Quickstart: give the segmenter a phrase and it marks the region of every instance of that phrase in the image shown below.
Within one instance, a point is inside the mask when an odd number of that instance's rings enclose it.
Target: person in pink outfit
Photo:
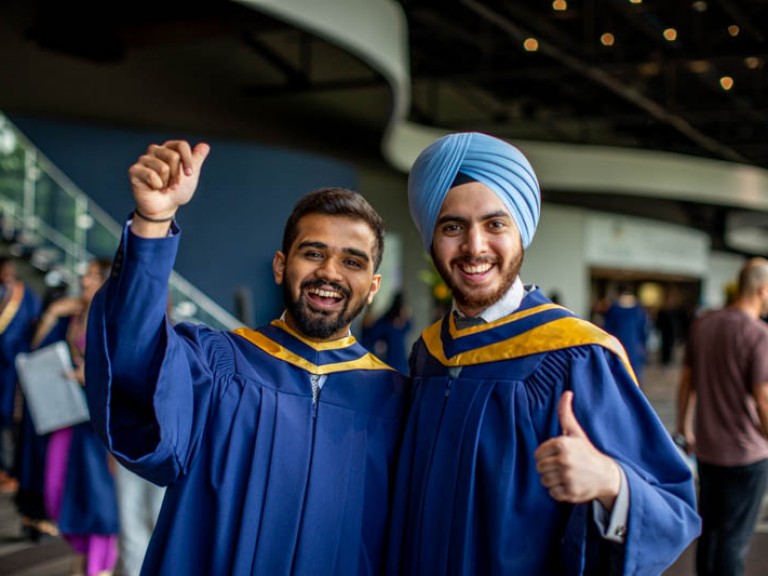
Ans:
[[[116,564],[119,523],[114,482],[106,449],[95,434],[89,421],[55,431],[50,436],[46,460],[44,496],[46,509],[51,518],[55,520],[61,534],[79,556],[74,572],[92,576],[111,574]],[[84,385],[84,372],[85,334],[90,301],[109,273],[111,261],[94,259],[81,279],[81,295],[77,298],[63,298],[53,303],[42,317],[33,340],[33,347],[49,341],[55,333],[63,334],[73,361],[73,378]]]

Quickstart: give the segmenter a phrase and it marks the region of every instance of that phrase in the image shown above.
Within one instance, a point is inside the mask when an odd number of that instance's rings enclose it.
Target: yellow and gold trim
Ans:
[[[14,318],[22,302],[24,294],[24,284],[21,282],[16,282],[13,287],[10,295],[5,305],[0,313],[0,334],[3,333]]]
[[[538,306],[511,314],[495,321],[462,329],[456,327],[454,315],[449,314],[449,332],[454,338],[480,332],[507,324],[551,309],[564,309],[563,307],[555,304],[544,304]],[[436,326],[433,324],[428,330]],[[439,325],[441,322],[435,323]]]
[[[608,349],[618,356],[632,377],[636,380],[634,372],[623,347],[616,338],[594,325],[576,317],[565,317],[543,324],[516,336],[478,348],[459,353],[449,358],[445,356],[441,335],[442,320],[423,331],[422,337],[430,354],[445,366],[464,366],[506,360],[583,345],[598,345]],[[459,335],[479,332],[501,324],[498,323],[485,324],[454,332]],[[547,305],[525,311],[527,317],[533,311],[539,311],[543,308],[558,307],[554,305]],[[452,318],[450,318],[451,329],[455,329]],[[509,322],[511,317],[507,317],[502,324]]]
[[[275,342],[259,332],[248,328],[239,328],[233,332],[244,338],[268,354],[309,372],[313,374],[321,375],[353,370],[390,370],[395,370],[370,353],[364,355],[354,360],[320,365],[315,364]],[[319,347],[314,343],[301,338],[297,338],[317,351],[341,349],[356,341],[353,336],[328,343],[321,343]],[[347,345],[331,345],[341,341],[348,341]],[[285,330],[284,324],[275,324],[276,320],[273,324]],[[296,336],[295,332],[287,330],[291,335]]]

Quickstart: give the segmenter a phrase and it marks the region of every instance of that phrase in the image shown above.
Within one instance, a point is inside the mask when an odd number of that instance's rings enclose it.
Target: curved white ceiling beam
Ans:
[[[535,169],[542,187],[562,191],[583,191],[635,195],[709,203],[768,212],[768,171],[753,166],[668,153],[632,149],[524,141],[513,141],[528,157]],[[235,0],[242,4],[264,12],[325,39],[349,51],[376,69],[390,84],[393,96],[393,108],[388,127],[382,141],[382,154],[394,168],[407,173],[419,152],[432,141],[449,132],[407,122],[411,90],[407,23],[400,5],[390,0]]]
[[[354,54],[380,73],[389,84],[392,91],[393,108],[382,146],[387,159],[387,144],[390,140],[392,130],[406,119],[410,108],[411,86],[410,79],[408,30],[405,16],[400,5],[392,0],[234,0],[239,3],[265,13],[313,34]]]

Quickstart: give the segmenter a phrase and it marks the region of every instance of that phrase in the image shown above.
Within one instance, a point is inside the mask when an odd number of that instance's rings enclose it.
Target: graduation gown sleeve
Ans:
[[[677,452],[668,433],[660,423],[644,394],[631,378],[616,356],[597,347],[574,356],[568,385],[574,392],[574,410],[577,418],[595,446],[616,460],[625,472],[629,488],[629,512],[623,549],[611,545],[596,534],[589,535],[594,521],[590,504],[576,507],[571,517],[564,545],[580,552],[583,562],[581,569],[571,573],[594,573],[589,564],[604,566],[606,549],[623,557],[617,574],[649,575],[659,574],[675,560],[698,535],[700,523],[696,510],[694,488],[689,469]],[[601,555],[595,546],[603,547]]]
[[[110,450],[129,468],[157,484],[166,485],[174,481],[189,465],[195,454],[195,441],[205,423],[205,406],[213,384],[211,369],[205,362],[202,342],[210,329],[189,326],[177,333],[166,316],[169,277],[173,266],[180,233],[161,239],[146,239],[133,235],[126,225],[110,278],[93,299],[89,316],[86,353],[86,392],[94,426]]]

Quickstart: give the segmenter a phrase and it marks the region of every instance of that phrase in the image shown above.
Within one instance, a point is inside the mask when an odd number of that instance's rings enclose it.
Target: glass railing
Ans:
[[[111,257],[117,248],[122,230],[121,226],[96,205],[47,159],[4,115],[0,112],[0,236],[12,255],[26,259],[44,274],[56,275],[71,286],[77,286],[77,277],[82,274],[88,261],[95,257]],[[242,323],[175,272],[171,276],[169,289],[174,321],[187,321],[201,323],[223,330],[239,327]]]

